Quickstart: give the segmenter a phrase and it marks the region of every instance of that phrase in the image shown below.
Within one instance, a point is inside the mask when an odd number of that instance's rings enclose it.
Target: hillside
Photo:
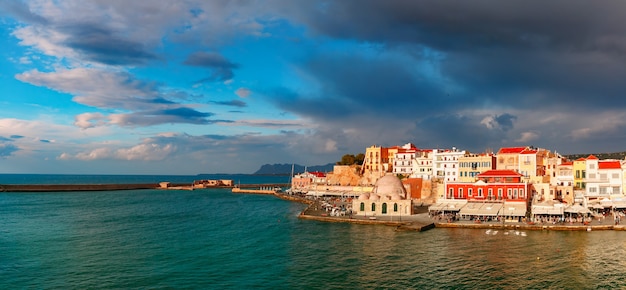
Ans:
[[[259,167],[261,168],[252,174],[258,175],[287,175],[291,174],[292,168],[292,164],[266,164]],[[309,166],[306,169],[310,172],[318,171],[323,172],[329,172],[333,170],[334,163],[330,163],[325,165]],[[294,164],[294,173],[301,173],[305,170],[305,166]]]
[[[564,155],[564,158],[565,157],[572,161],[581,158],[585,158],[589,156],[589,155],[593,155],[597,157],[601,160],[606,159],[624,159],[626,156],[626,151],[622,151],[624,152],[603,153],[594,153],[580,154],[576,154]]]

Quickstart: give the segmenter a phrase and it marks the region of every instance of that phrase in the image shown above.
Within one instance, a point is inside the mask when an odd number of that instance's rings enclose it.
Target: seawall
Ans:
[[[18,184],[16,185],[0,185],[0,191],[9,192],[51,192],[74,191],[99,191],[122,190],[151,189],[159,188],[159,184],[40,184],[26,185]]]

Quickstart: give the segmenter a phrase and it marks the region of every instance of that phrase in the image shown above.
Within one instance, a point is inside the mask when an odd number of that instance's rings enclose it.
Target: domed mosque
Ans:
[[[399,216],[403,215],[407,216],[412,213],[412,202],[410,198],[407,198],[407,192],[401,180],[393,174],[388,173],[377,181],[371,193],[362,193],[357,199],[353,200],[352,208],[356,216],[367,216],[371,217],[382,216]]]

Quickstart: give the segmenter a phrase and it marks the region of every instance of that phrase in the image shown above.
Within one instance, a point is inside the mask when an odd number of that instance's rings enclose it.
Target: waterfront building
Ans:
[[[427,149],[417,150],[415,159],[412,161],[412,173],[410,177],[415,178],[421,178],[425,180],[431,180],[433,173],[433,165],[432,150]]]
[[[524,175],[526,181],[533,183],[549,183],[549,177],[546,171],[548,160],[549,151],[545,149],[539,148],[538,149],[532,148],[528,148],[519,153],[519,160],[518,167],[517,171]]]
[[[520,153],[526,150],[530,149],[530,147],[526,146],[524,147],[504,147],[499,150],[496,155],[497,159],[496,169],[501,170],[519,170],[519,163]]]
[[[586,158],[586,178],[584,179],[585,189],[584,203],[588,206],[598,203],[602,200],[609,200],[622,197],[622,171],[620,162],[617,160],[599,160],[595,155],[591,155]]]
[[[433,169],[434,177],[438,178],[446,182],[451,181],[453,182],[458,181],[459,169],[458,167],[459,163],[459,158],[464,156],[467,154],[465,150],[459,151],[455,146],[450,150],[435,149],[432,151],[433,165]]]
[[[446,182],[445,187],[446,195],[445,200],[466,200],[467,204],[460,208],[459,215],[464,216],[502,217],[512,221],[518,221],[525,217],[527,212],[531,195],[531,185],[523,180],[523,175],[513,170],[490,170],[477,175],[477,182]]]
[[[557,165],[556,174],[554,186],[556,187],[555,192],[554,199],[562,201],[571,204],[574,202],[574,183],[573,166],[573,162],[569,161]]]
[[[389,163],[388,148],[374,145],[367,148],[366,149],[364,161],[361,169],[361,173],[365,180],[363,181],[369,184],[373,184],[381,177],[385,175],[385,173],[389,172]]]
[[[413,214],[412,201],[407,195],[407,191],[399,178],[392,174],[388,174],[378,179],[371,193],[367,192],[361,193],[358,198],[354,199],[352,202],[353,213],[358,216],[366,216],[374,219],[378,217],[398,217],[400,220],[403,215],[406,216]]]
[[[474,182],[479,174],[486,171],[495,169],[496,163],[496,157],[491,153],[486,153],[482,154],[470,154],[463,156],[459,157],[458,161],[459,165],[459,176],[458,181],[463,182]]]
[[[413,144],[409,143],[396,150],[397,151],[392,159],[390,156],[390,160],[393,160],[392,172],[397,175],[400,174],[407,176],[411,175],[413,172],[413,162],[417,156],[417,149]]]

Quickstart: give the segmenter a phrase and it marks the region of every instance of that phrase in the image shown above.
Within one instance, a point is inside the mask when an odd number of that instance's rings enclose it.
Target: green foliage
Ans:
[[[336,162],[337,165],[362,165],[364,160],[365,156],[362,152],[356,155],[356,156],[352,154],[347,154],[342,157],[341,161]]]

